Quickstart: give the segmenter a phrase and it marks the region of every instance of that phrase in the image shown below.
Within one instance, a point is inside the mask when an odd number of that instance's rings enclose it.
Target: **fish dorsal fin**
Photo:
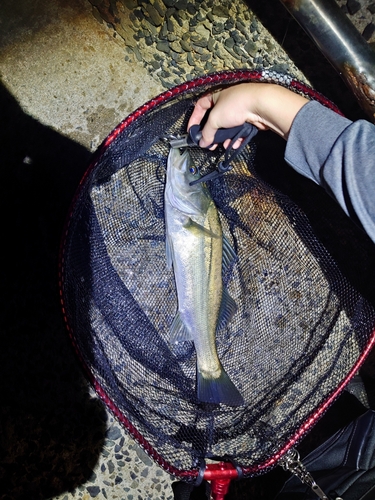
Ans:
[[[170,341],[172,344],[192,340],[192,338],[189,332],[182,321],[181,317],[179,312],[178,311],[172,323],[170,330]]]
[[[220,308],[219,315],[217,330],[225,327],[230,321],[234,315],[237,310],[237,305],[233,298],[229,294],[228,290],[224,287],[223,289],[222,299]]]
[[[228,270],[232,263],[236,258],[237,257],[235,252],[229,241],[226,237],[227,236],[223,235],[223,258],[222,256],[223,264],[223,270],[224,272]]]
[[[187,222],[183,224],[184,228],[197,236],[201,236],[203,232],[203,234],[212,238],[220,238],[220,235],[218,235],[201,225],[196,222],[189,217],[187,220]]]

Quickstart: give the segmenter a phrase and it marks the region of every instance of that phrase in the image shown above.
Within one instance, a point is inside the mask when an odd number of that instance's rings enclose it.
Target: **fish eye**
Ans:
[[[191,166],[189,169],[189,172],[194,175],[195,174],[198,172],[197,168],[195,166]]]

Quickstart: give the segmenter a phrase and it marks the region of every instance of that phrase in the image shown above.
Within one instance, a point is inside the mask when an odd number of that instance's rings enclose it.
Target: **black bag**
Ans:
[[[336,433],[302,460],[305,467],[324,493],[328,496],[329,500],[335,500],[339,498],[345,500],[373,500],[375,496],[375,410],[368,411]],[[317,494],[307,485],[302,483],[298,477],[292,476],[285,484],[275,500],[316,500]]]

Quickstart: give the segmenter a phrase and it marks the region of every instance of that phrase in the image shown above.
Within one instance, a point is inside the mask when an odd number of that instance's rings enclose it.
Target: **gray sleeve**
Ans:
[[[288,139],[285,154],[285,160],[298,172],[325,188],[327,192],[333,196],[348,215],[361,224],[363,228],[375,243],[375,126],[365,120],[360,120],[352,122],[315,101],[311,101],[302,108],[294,119]]]

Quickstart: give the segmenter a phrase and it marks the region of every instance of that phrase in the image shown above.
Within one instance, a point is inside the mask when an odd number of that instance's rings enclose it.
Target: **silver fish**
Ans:
[[[236,304],[223,286],[222,277],[222,269],[229,266],[235,256],[234,251],[223,236],[220,221],[216,207],[204,183],[200,183],[190,186],[190,182],[200,177],[187,149],[181,154],[179,149],[171,148],[168,158],[165,198],[166,249],[168,267],[174,270],[178,301],[178,311],[171,327],[171,342],[193,340],[197,356],[197,397],[201,402],[222,403],[232,406],[244,405],[243,398],[224,370],[218,356],[216,348],[216,331],[229,321],[236,310]]]

